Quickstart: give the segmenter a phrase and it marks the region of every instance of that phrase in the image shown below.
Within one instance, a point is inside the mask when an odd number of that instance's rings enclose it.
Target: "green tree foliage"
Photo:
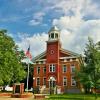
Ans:
[[[15,48],[14,48],[17,56],[18,62],[19,60],[20,64],[21,62],[25,72],[27,73],[28,71],[28,65],[24,62],[23,64],[21,61],[22,59],[26,59],[26,56],[23,50],[21,50],[16,44]],[[29,87],[30,89],[33,85],[33,65],[31,63],[29,66]],[[24,82],[24,88],[26,88],[27,82],[27,77],[26,77],[22,80],[21,81],[23,84]]]
[[[19,48],[17,44],[14,49],[17,56],[18,61],[21,62],[21,60],[25,58],[25,54],[24,51]]]
[[[0,30],[0,85],[6,85],[11,83],[18,82],[24,78],[26,74],[23,68],[21,63],[20,63],[17,54],[16,56],[15,43],[11,37],[6,34],[6,30]]]
[[[86,47],[84,55],[85,53],[85,62],[84,60],[85,63],[81,65],[81,69],[79,73],[78,74],[79,79],[80,77],[80,81],[83,85],[85,90],[85,92],[90,92],[91,87],[92,88],[96,89],[96,88],[100,87],[100,52],[97,48],[96,44],[94,44],[93,40],[90,38],[88,38],[88,42],[89,41],[87,45],[86,43]]]

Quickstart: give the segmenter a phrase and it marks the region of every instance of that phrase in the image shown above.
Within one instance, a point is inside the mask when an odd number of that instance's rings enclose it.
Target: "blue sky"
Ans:
[[[91,36],[94,40],[96,42],[100,40],[100,15],[99,11],[100,7],[100,0],[52,0],[54,1],[50,0],[0,0],[0,29],[6,29],[8,30],[8,34],[13,37],[16,42],[22,49],[26,50],[29,43],[31,46],[31,51],[34,57],[35,56],[42,52],[46,49],[46,45],[45,40],[46,42],[48,38],[48,34],[47,33],[52,26],[54,25],[58,26],[61,31],[61,37],[62,47],[69,50],[74,51],[78,53],[82,53],[84,49],[85,45],[85,44],[87,41],[88,36]]]

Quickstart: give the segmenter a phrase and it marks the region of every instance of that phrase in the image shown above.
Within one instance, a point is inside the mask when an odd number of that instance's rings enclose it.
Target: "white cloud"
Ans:
[[[29,23],[29,25],[33,26],[38,25],[41,23],[38,19],[38,21],[34,20],[30,20]]]
[[[43,20],[43,18],[45,15],[45,13],[43,12],[35,12],[37,13],[33,14],[33,19],[29,21],[29,25],[33,26],[41,24]]]
[[[88,1],[82,0],[75,0],[77,1],[72,0],[68,1],[70,0],[65,0],[61,1],[62,3],[60,3],[56,4],[55,8],[58,7],[63,10],[64,8],[65,13],[72,11],[74,14],[70,16],[71,15],[68,15],[64,14],[66,15],[59,17],[61,18],[57,18],[53,19],[52,25],[56,25],[61,29],[62,33],[61,35],[63,46],[64,47],[71,50],[80,53],[78,52],[82,53],[88,38],[88,36],[92,37],[93,38],[95,42],[100,41],[100,20],[98,19],[93,20],[93,19],[84,20],[84,17],[88,17],[88,15],[94,16],[98,16],[99,12],[97,6],[98,8],[98,5],[93,3],[91,0],[86,0]],[[62,6],[60,5],[64,5],[64,3],[65,2],[66,2],[65,4],[69,4],[67,5],[70,7]],[[64,36],[65,38],[65,39],[63,38]]]
[[[93,0],[88,0],[85,2],[84,0],[85,4],[83,7],[85,8],[83,10],[84,16],[99,17],[100,19],[100,15],[99,10],[100,9],[98,5],[100,4],[95,2],[95,0],[93,3]]]
[[[60,27],[61,31],[61,38],[63,45],[64,48],[69,49],[78,53],[82,53],[85,47],[86,41],[87,43],[88,36],[93,38],[94,42],[100,41],[100,22],[99,18],[98,20],[90,20],[86,21],[81,18],[76,18],[78,17],[74,16],[72,18],[67,16],[63,16],[65,17],[62,17],[58,19],[54,19],[53,21],[53,25],[58,25],[56,26]]]
[[[100,18],[99,8],[100,10],[99,0],[98,2],[95,0],[54,0],[52,3],[51,0],[46,0],[48,1],[40,1],[43,3],[40,3],[44,5],[43,10],[47,12],[51,11],[52,9],[52,12],[57,14],[60,13],[60,14],[69,16],[76,15],[83,17],[88,17],[89,16],[90,18],[90,15],[93,19],[93,17]]]
[[[55,0],[52,2],[48,0],[46,1],[40,1],[43,2],[45,6],[43,8],[45,9],[42,11],[44,12],[38,12],[33,15],[33,19],[28,23],[31,25],[38,25],[42,23],[43,22],[43,18],[46,14],[44,11],[47,11],[48,12],[52,10],[54,11],[53,14],[56,11],[62,14],[61,15],[59,18],[57,18],[53,19],[52,22],[53,25],[57,25],[60,28],[61,32],[61,37],[62,47],[69,50],[79,53],[82,53],[85,47],[86,41],[87,43],[88,36],[92,37],[95,42],[100,41],[100,19],[92,19],[91,17],[90,21],[88,17],[88,20],[84,20],[84,17],[98,16],[100,15],[98,7],[99,6],[95,3],[94,3],[90,0]],[[29,36],[25,39],[28,41],[30,41],[31,47],[31,51],[33,54],[35,56],[40,53],[46,50],[46,45],[45,41],[47,40],[48,35],[45,33],[39,33],[41,34],[36,34],[30,37]],[[27,50],[28,46],[28,43],[26,48],[25,44],[25,40],[22,39],[21,43],[18,44],[25,50]]]
[[[33,18],[38,19],[42,19],[45,14],[44,12],[38,12],[34,14],[33,13]]]
[[[72,17],[68,16],[63,16],[61,17],[59,18],[61,19],[53,19],[53,25],[57,25],[58,26],[62,29],[76,30],[76,29],[85,21],[80,18],[81,17],[75,16],[70,16]]]
[[[61,23],[62,28],[61,29],[59,22],[58,25],[59,26],[61,30],[61,34],[60,34],[62,46],[64,48],[72,51],[78,53],[82,54],[85,48],[85,44],[87,43],[88,37],[89,36],[93,38],[94,42],[100,41],[100,20],[89,20],[87,21],[82,21],[84,22],[80,24],[82,25],[79,24],[78,26],[77,23],[72,23],[73,24],[77,24],[73,26],[75,27],[73,28],[74,27],[70,27],[70,30],[68,30],[69,26],[64,27],[65,26],[65,22],[64,24],[62,23]],[[23,35],[23,34],[19,34],[18,32],[19,36],[19,37],[23,39],[20,41],[22,42],[18,43],[19,46],[25,51],[26,51],[30,43],[31,49],[31,54],[32,52],[33,56],[36,56],[46,50],[46,42],[44,42],[48,40],[48,34],[44,33],[41,33],[33,34],[31,37],[26,34],[26,38],[22,38],[20,35]],[[60,20],[62,19],[58,19],[58,23],[59,21]],[[70,18],[69,22],[69,24],[71,20]],[[73,29],[76,28],[76,30]],[[77,20],[75,21],[77,22]]]
[[[40,33],[42,34],[36,33],[38,34],[35,34],[32,36],[31,37],[29,36],[25,38],[22,38],[21,42],[20,43],[16,43],[26,52],[27,49],[30,43],[30,46],[31,52],[33,56],[36,56],[42,52],[44,52],[46,49],[46,43],[48,35],[45,33]],[[20,35],[20,37],[21,37],[21,36]]]

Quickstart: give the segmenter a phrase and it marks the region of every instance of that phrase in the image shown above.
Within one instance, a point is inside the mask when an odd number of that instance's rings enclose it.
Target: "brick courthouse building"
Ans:
[[[53,27],[52,27],[48,33],[48,38],[46,51],[45,51],[39,55],[34,58],[33,59],[34,65],[33,84],[33,88],[36,88],[38,86],[40,87],[40,91],[41,89],[43,93],[44,89],[46,92],[51,90],[49,89],[57,87],[56,89],[58,88],[60,92],[64,93],[65,92],[69,93],[76,92],[80,92],[80,86],[79,82],[75,79],[75,70],[79,70],[80,68],[81,59],[80,55],[71,51],[67,50],[61,48],[60,36],[60,32],[58,28],[55,26]],[[65,36],[64,38],[66,38]]]

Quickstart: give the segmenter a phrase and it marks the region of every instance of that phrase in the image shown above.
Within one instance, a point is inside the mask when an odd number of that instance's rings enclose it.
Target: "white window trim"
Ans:
[[[73,67],[75,70],[75,66],[71,66],[71,72],[71,73],[75,73],[72,71]]]
[[[68,72],[67,71],[67,66],[66,65],[63,65],[63,73],[64,73]],[[66,71],[64,72],[64,67],[66,66]]]
[[[47,66],[43,67],[43,73],[47,74],[46,73],[45,71],[44,73],[44,68],[47,68],[45,67]]]
[[[38,77],[36,78],[36,86],[39,86],[40,85],[40,81],[39,81],[39,85],[37,84],[37,80],[39,78],[39,80],[40,80],[40,77]]]
[[[47,85],[45,84],[44,83],[44,79],[47,77],[43,77],[43,85]]]
[[[63,78],[63,86],[67,86],[67,77],[65,75]],[[66,78],[66,85],[64,85],[64,78]]]
[[[71,76],[71,80],[71,86],[76,86],[76,81],[77,80],[73,79],[72,78],[73,77],[75,76]],[[73,80],[74,80],[75,84],[75,85],[72,84]]]
[[[39,74],[38,71],[39,65],[37,68],[37,74]]]
[[[54,64],[50,64],[49,67],[49,72],[56,72],[54,71],[56,71],[55,66]],[[51,71],[50,71],[50,67],[51,67]]]

